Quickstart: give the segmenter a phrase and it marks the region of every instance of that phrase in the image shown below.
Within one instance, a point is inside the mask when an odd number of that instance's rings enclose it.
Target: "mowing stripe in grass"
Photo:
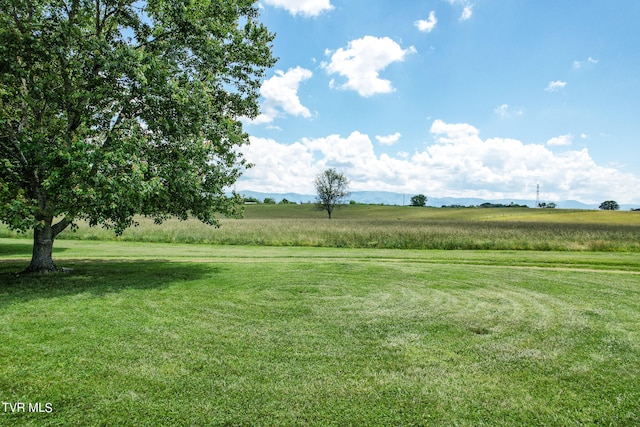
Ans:
[[[491,265],[600,270],[613,270],[635,272],[640,272],[640,257],[634,253],[579,252],[527,251],[457,251],[327,248],[289,247],[227,246],[195,244],[172,244],[129,242],[103,242],[62,240],[56,242],[54,249],[54,257],[62,266],[71,267],[76,263],[94,259],[149,260],[220,262],[231,259],[235,262],[293,262],[306,259],[323,260],[340,260],[344,259],[390,261],[400,260],[410,262],[445,264]],[[31,251],[31,244],[19,239],[0,239],[0,260],[27,260]]]
[[[0,329],[2,333],[0,377],[1,400],[52,402],[52,414],[0,414],[0,425],[429,425],[632,425],[640,422],[637,403],[640,396],[640,299],[637,277],[612,273],[503,268],[499,265],[429,264],[400,260],[355,259],[299,259],[288,262],[236,263],[234,257],[213,263],[91,261],[78,263],[73,274],[11,279],[0,287]],[[17,264],[12,261],[0,264],[3,274]]]

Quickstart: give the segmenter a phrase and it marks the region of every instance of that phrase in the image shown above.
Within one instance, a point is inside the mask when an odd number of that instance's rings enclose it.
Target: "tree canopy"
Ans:
[[[319,208],[327,211],[330,220],[335,206],[345,201],[350,193],[348,189],[349,181],[345,175],[332,168],[324,171],[316,176],[315,183],[317,194],[317,204]]]
[[[224,195],[248,165],[236,148],[249,141],[239,119],[258,115],[258,92],[265,70],[276,63],[270,48],[274,37],[259,20],[258,10],[250,0],[92,0],[22,1],[0,0],[0,216],[0,220],[17,230],[34,229],[34,251],[29,271],[55,270],[50,248],[56,235],[79,219],[113,228],[117,234],[133,224],[135,213],[149,216],[160,222],[172,215],[184,219],[191,215],[206,223],[217,225],[216,212],[231,216],[241,213],[242,198]]]
[[[615,201],[611,200],[607,201],[605,201],[600,204],[599,209],[604,210],[619,210],[620,208],[619,204]]]
[[[425,206],[427,201],[427,197],[426,196],[422,194],[418,194],[411,197],[410,202],[410,206],[416,206],[423,207]]]

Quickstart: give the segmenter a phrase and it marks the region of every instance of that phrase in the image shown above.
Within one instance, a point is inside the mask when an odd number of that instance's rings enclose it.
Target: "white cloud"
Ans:
[[[312,77],[312,72],[300,67],[296,67],[285,72],[277,70],[275,76],[264,81],[260,89],[260,93],[264,100],[261,106],[261,114],[250,123],[256,124],[271,123],[275,118],[279,117],[284,113],[295,116],[301,116],[307,118],[311,117],[311,113],[308,108],[302,105],[297,93],[300,83]]]
[[[502,119],[508,119],[515,116],[521,116],[523,115],[523,111],[518,109],[519,110],[512,110],[510,106],[507,104],[502,104],[494,109],[494,113],[500,117]]]
[[[298,14],[308,17],[312,17],[320,15],[322,12],[334,9],[329,0],[265,0],[266,4],[287,10],[291,15],[295,16]]]
[[[460,20],[467,20],[471,18],[472,16],[472,7],[470,6],[465,6],[463,9],[463,11],[460,17]]]
[[[581,69],[584,65],[591,64],[596,64],[600,61],[589,56],[586,61],[585,59],[584,61],[576,60],[573,63],[573,68],[576,69]]]
[[[420,30],[418,31],[427,32],[431,32],[435,27],[438,21],[435,15],[435,11],[431,11],[427,20],[419,20],[414,23],[414,25]]]
[[[442,135],[438,137],[438,142],[443,143],[455,142],[457,140],[477,137],[479,133],[477,129],[471,125],[463,123],[454,124],[446,123],[443,121],[438,119],[433,122],[430,132],[435,135]]]
[[[289,192],[308,193],[313,191],[313,179],[320,169],[314,169],[314,159],[312,153],[306,146],[299,142],[289,145],[279,143],[275,140],[250,136],[250,144],[241,146],[241,150],[247,160],[255,164],[253,168],[246,170],[238,183],[239,189],[269,192]]]
[[[329,74],[338,74],[346,77],[347,82],[337,87],[341,89],[348,89],[357,91],[362,96],[367,97],[376,94],[393,92],[394,88],[389,80],[381,79],[378,73],[394,62],[402,62],[407,54],[417,52],[413,46],[407,49],[403,49],[394,41],[387,37],[379,38],[371,36],[366,36],[362,38],[351,41],[346,48],[340,48],[334,52],[326,50],[325,55],[332,55],[329,63],[323,62],[322,66],[326,69]],[[333,79],[329,87],[336,87]]]
[[[394,158],[386,154],[376,155],[373,144],[368,135],[355,131],[345,138],[338,135],[331,135],[325,138],[309,139],[303,139],[303,143],[313,152],[322,155],[315,164],[322,170],[329,167],[333,167],[345,171],[351,181],[353,190],[363,190],[375,188],[384,191],[400,188],[405,182],[421,180],[416,168],[406,168],[410,161]]]
[[[397,133],[391,135],[385,136],[375,136],[379,143],[383,145],[392,145],[399,141],[402,135],[400,135],[402,134],[397,132]]]
[[[549,92],[551,93],[556,92],[564,88],[567,84],[567,82],[561,81],[551,81],[545,89],[545,91]]]
[[[350,177],[352,190],[392,191],[408,193],[423,193],[433,197],[480,197],[490,199],[534,199],[536,183],[544,189],[546,200],[572,199],[594,204],[610,198],[622,203],[639,203],[636,190],[640,185],[640,177],[622,172],[610,166],[600,166],[592,159],[587,149],[562,151],[557,154],[541,144],[528,144],[509,138],[481,138],[478,129],[466,123],[454,124],[435,119],[429,131],[435,140],[421,151],[411,154],[403,152],[393,156],[376,153],[372,141],[366,134],[356,131],[347,136],[332,135],[322,138],[305,138],[291,145],[281,144],[274,140],[252,137],[250,145],[241,148],[248,161],[255,163],[255,167],[248,170],[238,183],[238,189],[272,192],[314,194],[313,177],[320,171],[334,166]]]
[[[472,17],[473,13],[473,3],[469,0],[447,0],[452,6],[454,5],[461,6],[463,9],[461,14],[459,20],[464,21],[468,20]]]
[[[571,145],[573,141],[573,137],[574,138],[572,134],[565,134],[567,135],[563,135],[556,137],[552,138],[547,141],[547,145],[550,146],[564,146]]]
[[[509,105],[507,104],[503,104],[497,107],[496,107],[494,111],[500,118],[505,119],[509,117]]]

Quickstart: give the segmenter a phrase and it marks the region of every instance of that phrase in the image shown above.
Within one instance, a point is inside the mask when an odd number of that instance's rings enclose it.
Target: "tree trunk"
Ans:
[[[59,270],[52,258],[52,250],[55,237],[68,226],[69,222],[65,219],[54,225],[52,225],[53,218],[48,218],[44,220],[44,225],[34,228],[34,241],[31,261],[29,267],[22,272],[22,274],[43,274]]]

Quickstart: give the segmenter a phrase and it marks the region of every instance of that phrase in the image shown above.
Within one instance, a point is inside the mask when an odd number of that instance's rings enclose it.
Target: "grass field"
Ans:
[[[1,230],[0,261],[0,426],[112,425],[317,426],[457,425],[467,426],[560,425],[565,426],[640,425],[640,258],[638,250],[639,213],[473,209],[447,210],[356,206],[342,209],[331,222],[306,207],[250,206],[244,220],[225,220],[221,229],[213,230],[190,223],[168,223],[163,230],[145,223],[116,240],[104,230],[83,227],[70,239],[56,239],[53,258],[72,273],[19,278],[14,273],[27,266],[32,242]],[[511,243],[500,250],[430,250],[357,247],[357,243],[329,246],[330,240],[291,247],[294,224],[318,239],[332,230],[347,242],[390,235],[406,228],[409,237],[427,228],[431,240],[437,228],[444,234],[468,227],[464,238],[477,242],[493,230],[493,239]],[[512,242],[528,240],[543,231],[571,242],[561,250],[518,250]],[[277,246],[236,244],[250,235],[270,235]],[[245,232],[229,245],[211,245],[215,233],[229,235]],[[589,252],[586,236],[602,242]],[[623,245],[614,240],[617,232],[626,239]],[[22,402],[26,410],[12,412]],[[358,228],[349,238],[349,226]]]
[[[239,245],[332,247],[359,248],[505,250],[602,251],[640,252],[640,212],[626,212],[507,208],[489,209],[474,208],[462,209],[418,208],[397,206],[351,205],[338,209],[330,222],[325,213],[317,210],[311,205],[251,205],[246,207],[245,218],[240,220],[222,219],[222,227],[217,229],[200,223],[196,220],[182,221],[171,220],[162,225],[154,225],[150,219],[138,218],[140,226],[131,228],[117,239],[111,231],[81,223],[78,231],[64,231],[58,239],[138,241],[152,242]],[[20,237],[16,233],[0,228],[0,237]]]

